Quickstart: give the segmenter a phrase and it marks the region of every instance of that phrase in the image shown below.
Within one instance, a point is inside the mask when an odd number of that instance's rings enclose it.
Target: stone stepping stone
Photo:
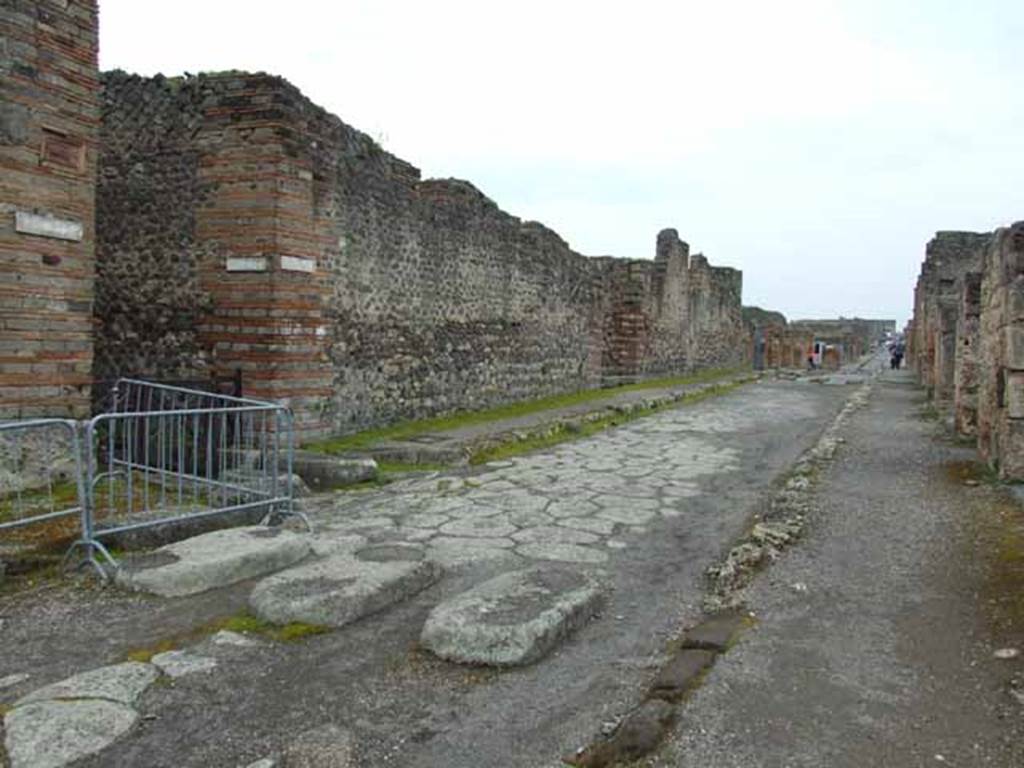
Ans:
[[[60,768],[104,749],[129,731],[137,721],[139,715],[132,706],[147,687],[159,677],[159,671],[152,665],[139,662],[126,662],[88,671],[41,688],[18,700],[4,716],[5,745],[11,768]]]
[[[593,614],[602,595],[602,588],[594,578],[574,568],[551,566],[509,572],[487,581],[438,605],[431,611],[421,634],[421,645],[440,657],[460,663],[508,666],[528,664],[546,655],[570,633],[587,622]]]
[[[15,702],[15,708],[34,702],[59,699],[104,699],[131,706],[147,687],[159,677],[159,671],[151,665],[141,662],[125,662],[120,664],[103,667],[88,671],[38,689]]]
[[[77,699],[73,700],[51,700],[34,702],[15,708],[4,716],[5,744],[11,768],[61,768],[82,758],[99,752],[128,732],[138,720],[138,714],[132,707],[105,699]]]
[[[271,573],[293,565],[306,557],[311,552],[311,536],[281,529],[258,526],[248,526],[215,531],[171,544],[129,561],[118,572],[117,580],[120,584],[131,589],[168,597],[192,595]]]
[[[432,560],[424,559],[369,560],[345,555],[337,555],[305,564],[268,577],[257,584],[250,598],[250,606],[261,619],[278,624],[298,622],[335,627],[340,627],[408,598],[436,582],[441,575],[441,567]]]

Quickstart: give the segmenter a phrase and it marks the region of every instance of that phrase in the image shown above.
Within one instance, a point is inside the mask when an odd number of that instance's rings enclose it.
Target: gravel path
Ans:
[[[837,462],[822,478],[806,538],[757,579],[747,597],[760,622],[716,666],[687,704],[669,742],[650,766],[750,767],[981,766],[1024,767],[1024,663],[1021,659],[999,660],[994,652],[1010,647],[1024,650],[1024,513],[1006,489],[986,483],[971,449],[937,436],[937,425],[920,416],[924,398],[905,373],[886,374],[875,386],[870,405],[851,420]]]

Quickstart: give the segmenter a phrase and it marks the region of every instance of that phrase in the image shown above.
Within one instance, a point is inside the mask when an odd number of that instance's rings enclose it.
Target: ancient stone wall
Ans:
[[[991,237],[982,265],[980,320],[980,363],[978,370],[977,434],[979,449],[983,457],[998,469],[1001,477],[1013,480],[1024,480],[1024,221],[998,230]]]
[[[955,380],[957,340],[957,326],[965,275],[980,270],[983,252],[991,236],[983,233],[944,231],[937,234],[926,246],[926,255],[915,290],[915,301],[912,337],[909,347],[911,357],[908,361],[916,371],[922,384],[936,400],[951,405],[955,398]]]
[[[206,373],[206,354],[197,338],[201,314],[210,308],[210,297],[199,285],[199,265],[216,258],[209,244],[198,241],[196,227],[197,213],[208,201],[208,187],[200,179],[199,154],[193,140],[204,122],[202,107],[196,88],[179,80],[147,79],[116,72],[102,75],[102,118],[98,172],[97,219],[97,286],[95,308],[97,323],[94,370],[97,380],[127,375],[161,379],[194,379]]]
[[[954,396],[955,425],[958,432],[973,437],[977,432],[978,386],[982,362],[980,358],[981,298],[982,275],[978,272],[969,272],[964,275],[955,332]]]
[[[101,165],[99,327],[103,374],[243,370],[247,393],[292,404],[304,433],[344,432],[384,423],[569,391],[615,379],[738,364],[748,359],[749,342],[740,315],[741,273],[709,266],[669,229],[659,235],[653,262],[583,257],[545,226],[508,215],[467,181],[420,179],[419,171],[316,105],[281,78],[237,73],[150,81],[114,72],[105,78],[104,141],[111,143]],[[165,302],[155,294],[162,275],[174,275],[173,297]],[[136,313],[144,320],[135,328],[129,319]]]
[[[92,343],[92,314],[94,259],[94,183],[98,126],[97,9],[95,0],[7,0],[0,5],[0,417],[79,416],[88,412]]]

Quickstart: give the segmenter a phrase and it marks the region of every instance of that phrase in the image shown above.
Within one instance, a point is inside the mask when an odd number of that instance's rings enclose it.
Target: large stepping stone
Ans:
[[[596,580],[575,568],[551,565],[502,574],[440,604],[431,611],[421,634],[421,645],[441,657],[455,662],[499,666],[526,665],[544,656],[572,631],[586,623],[592,616],[602,595],[602,588]]]
[[[129,588],[166,597],[176,597],[196,594],[278,571],[298,563],[311,552],[311,536],[278,528],[251,526],[215,531],[171,544],[129,561],[118,571],[117,582]]]
[[[257,584],[250,598],[250,606],[257,615],[267,621],[279,624],[298,622],[335,627],[341,627],[410,597],[436,582],[441,575],[441,567],[431,560],[422,559],[422,552],[408,553],[397,547],[393,555],[399,559],[372,560],[341,554],[314,561],[268,577]]]
[[[132,706],[146,688],[159,677],[159,671],[152,665],[139,662],[127,662],[88,671],[39,689],[18,700],[4,717],[5,745],[11,768],[59,768],[101,751],[129,731],[138,719],[138,714]]]
[[[145,690],[151,684],[159,677],[160,673],[155,667],[147,663],[130,661],[87,671],[61,681],[40,688],[19,699],[14,706],[19,707],[32,702],[61,699],[104,699],[131,706]]]
[[[5,744],[11,768],[60,768],[104,749],[130,730],[138,718],[138,713],[129,706],[105,699],[70,699],[32,702],[11,710],[4,716]]]

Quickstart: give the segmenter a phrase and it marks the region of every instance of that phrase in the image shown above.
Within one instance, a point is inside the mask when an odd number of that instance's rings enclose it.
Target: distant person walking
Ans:
[[[901,368],[902,360],[904,356],[904,348],[901,342],[893,345],[891,352],[891,370],[898,370]]]

